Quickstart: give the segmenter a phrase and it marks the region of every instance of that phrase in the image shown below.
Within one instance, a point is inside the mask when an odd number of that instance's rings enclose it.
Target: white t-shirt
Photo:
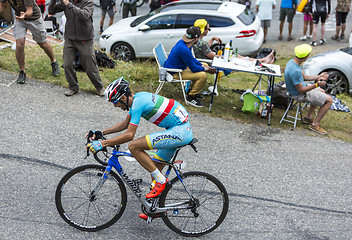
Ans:
[[[259,6],[258,14],[257,14],[260,20],[271,20],[272,18],[272,13],[273,5],[276,5],[276,1],[274,0],[257,0],[255,4]]]

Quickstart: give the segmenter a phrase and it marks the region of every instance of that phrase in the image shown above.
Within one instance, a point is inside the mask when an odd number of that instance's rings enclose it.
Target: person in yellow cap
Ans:
[[[212,59],[216,56],[218,56],[209,47],[213,45],[214,41],[218,42],[218,44],[222,44],[222,40],[218,37],[214,36],[209,39],[207,43],[203,38],[206,37],[211,30],[208,22],[204,19],[198,19],[194,22],[194,26],[199,28],[201,32],[201,34],[197,43],[193,46],[193,50],[196,58],[201,59]],[[258,59],[261,63],[267,63],[271,64],[273,63],[275,59],[274,52],[272,51],[269,55],[264,58]],[[241,58],[245,57],[238,54],[237,57]],[[255,60],[257,59],[250,58],[251,61]]]
[[[302,44],[294,47],[295,58],[290,60],[287,64],[284,72],[286,87],[288,92],[294,99],[299,101],[311,103],[307,115],[303,120],[303,123],[307,123],[310,124],[309,129],[318,133],[323,134],[327,134],[327,132],[321,127],[320,122],[325,115],[328,111],[333,101],[332,97],[326,94],[324,90],[320,88],[326,85],[326,81],[329,76],[326,72],[313,76],[304,75],[301,66],[303,62],[307,59],[312,50],[311,46],[307,44]],[[321,107],[320,108],[315,119],[313,118],[313,114],[317,106]],[[304,81],[316,81],[315,84],[308,84]]]

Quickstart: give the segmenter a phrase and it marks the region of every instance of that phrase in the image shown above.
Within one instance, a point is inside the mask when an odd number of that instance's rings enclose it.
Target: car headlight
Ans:
[[[101,38],[105,40],[109,39],[112,35],[113,34],[104,34],[100,36],[102,37]]]

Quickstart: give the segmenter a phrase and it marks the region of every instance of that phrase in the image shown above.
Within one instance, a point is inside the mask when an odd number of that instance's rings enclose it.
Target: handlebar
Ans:
[[[106,139],[103,135],[101,131],[98,131],[94,132],[91,130],[90,130],[87,136],[87,141],[86,145],[94,141],[92,139],[94,136],[94,140],[106,140]],[[115,145],[113,146],[110,147],[113,148],[116,150],[118,150],[120,146],[121,145]],[[88,148],[87,147],[87,151],[85,159],[89,156],[90,156],[90,152]],[[98,160],[100,158],[98,157],[97,156],[95,152],[94,156],[96,160],[100,163],[102,162]],[[106,147],[105,147],[100,151],[107,152],[108,152]]]

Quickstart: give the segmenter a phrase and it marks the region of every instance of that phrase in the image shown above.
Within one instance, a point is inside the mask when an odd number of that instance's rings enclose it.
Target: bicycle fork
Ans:
[[[105,169],[105,170],[102,176],[96,184],[93,190],[90,195],[90,201],[93,202],[98,193],[105,182],[108,176],[109,175],[112,168],[111,166],[107,166]]]

